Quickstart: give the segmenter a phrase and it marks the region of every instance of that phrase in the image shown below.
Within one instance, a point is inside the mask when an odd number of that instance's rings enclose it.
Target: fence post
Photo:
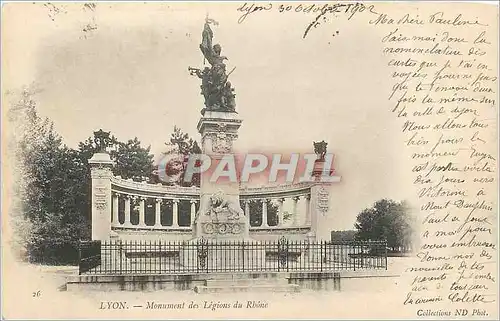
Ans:
[[[325,241],[321,241],[319,245],[320,245],[320,270],[322,273],[323,269],[323,242]]]
[[[123,273],[122,264],[123,259],[122,254],[123,254],[122,247],[122,241],[120,238],[117,243],[117,249],[119,249],[118,253],[119,267],[119,274],[121,274]]]
[[[201,258],[199,254],[199,240],[197,240],[196,243],[193,243],[194,247],[193,251],[193,255],[196,259],[196,273],[199,273],[200,267],[200,260]]]
[[[79,240],[78,251],[78,272],[80,276],[81,274],[81,261],[82,257],[81,252],[81,248],[82,240]]]
[[[388,260],[387,253],[388,255],[387,250],[387,241],[385,241],[383,245],[384,245],[385,255],[385,268],[387,271],[388,266],[387,268],[387,258]]]
[[[325,264],[329,262],[328,261],[329,255],[331,255],[331,252],[328,251],[328,241],[325,241],[324,244],[324,260]],[[328,265],[326,266],[325,267],[326,270]]]
[[[355,272],[356,270],[356,264],[357,248],[356,250],[357,245],[358,244],[354,243],[354,251],[353,262],[353,266]]]
[[[159,240],[158,249],[159,253],[158,258],[159,262],[158,266],[160,275],[162,272],[162,260],[163,256],[162,251],[162,240]]]
[[[286,264],[287,272],[289,272],[289,242],[287,238],[286,242],[285,253],[286,262],[285,260]],[[294,217],[296,217],[296,213],[294,213]]]
[[[245,243],[246,242],[242,241],[242,267],[242,271],[245,272]]]

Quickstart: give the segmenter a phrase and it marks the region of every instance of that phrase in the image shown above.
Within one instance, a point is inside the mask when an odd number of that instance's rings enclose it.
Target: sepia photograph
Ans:
[[[494,2],[158,2],[36,2],[2,2],[2,317],[6,319],[310,319],[498,319],[498,4]]]

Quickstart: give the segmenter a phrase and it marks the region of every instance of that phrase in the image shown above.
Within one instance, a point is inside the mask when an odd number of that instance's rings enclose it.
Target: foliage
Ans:
[[[250,200],[249,205],[250,219],[250,226],[260,226],[262,223],[262,202],[257,200]],[[278,216],[279,206],[275,202],[271,201],[266,203],[267,209],[267,222],[269,226],[277,226],[278,222]],[[243,201],[240,201],[240,205],[242,209],[245,209],[245,205]]]
[[[87,201],[87,187],[82,184],[82,179],[87,169],[81,161],[77,152],[62,145],[61,137],[55,132],[52,123],[47,120],[43,120],[37,115],[35,104],[31,98],[25,108],[18,109],[16,121],[23,125],[24,133],[17,142],[16,155],[19,165],[20,177],[19,192],[23,217],[30,230],[25,239],[25,248],[27,257],[31,262],[46,263],[59,263],[63,264],[75,262],[76,258],[76,248],[78,240],[89,236],[89,223],[86,215]],[[69,255],[63,255],[63,253],[74,253]]]
[[[331,231],[331,241],[336,242],[347,242],[354,241],[357,233],[357,231],[353,230],[345,230],[343,231]]]
[[[107,150],[109,153],[111,158],[114,162],[113,171],[113,175],[120,176],[125,179],[132,179],[136,181],[146,181],[151,179],[153,171],[153,156],[150,152],[150,146],[145,148],[141,146],[141,143],[137,137],[126,142],[120,142],[115,136],[111,136],[111,141]],[[99,146],[96,145],[95,138],[90,137],[83,142],[79,143],[79,148],[80,158],[87,164],[89,159],[97,152],[99,152]]]
[[[111,158],[115,163],[113,170],[114,175],[120,176],[126,179],[130,178],[137,181],[148,181],[153,171],[153,156],[150,152],[150,145],[146,148],[141,147],[140,141],[136,137],[132,140],[128,140],[127,142],[117,142],[117,148],[110,153]]]
[[[78,259],[78,240],[90,238],[90,175],[88,161],[97,150],[94,138],[89,138],[79,144],[76,150],[63,145],[62,139],[56,132],[52,123],[48,119],[42,120],[36,112],[36,105],[30,92],[24,92],[20,100],[10,110],[10,120],[20,128],[19,133],[13,141],[17,163],[18,179],[16,186],[22,217],[16,217],[13,223],[16,234],[23,236],[22,244],[27,259],[31,262],[50,264],[69,264],[76,263]],[[113,136],[109,152],[116,165],[114,169],[115,175],[138,180],[147,179],[151,174],[153,156],[149,154],[149,148],[142,148],[137,138],[124,142],[120,142]]]
[[[175,156],[170,159],[165,168],[170,178],[174,178],[169,182],[160,182],[163,184],[171,184],[189,187],[190,186],[200,186],[201,176],[199,173],[195,173],[191,181],[187,182],[183,180],[183,174],[186,169],[189,155],[197,154],[201,154],[202,151],[197,142],[190,137],[175,125],[174,130],[168,143],[164,144],[169,147],[168,151],[163,154],[166,156],[170,155]],[[196,167],[200,165],[199,161],[196,165]]]
[[[405,202],[396,202],[392,200],[383,199],[376,202],[373,207],[364,210],[358,214],[355,226],[357,230],[356,239],[365,241],[370,240],[387,240],[388,245],[393,251],[400,250],[404,251],[411,248],[413,234],[412,223],[412,219],[409,213],[408,207]]]
[[[191,138],[189,136],[187,133],[182,132],[182,130],[176,126],[174,126],[174,130],[172,134],[169,142],[164,144],[170,147],[174,147],[169,152],[175,151],[173,152],[184,155],[196,154],[200,154],[201,150],[197,142]]]

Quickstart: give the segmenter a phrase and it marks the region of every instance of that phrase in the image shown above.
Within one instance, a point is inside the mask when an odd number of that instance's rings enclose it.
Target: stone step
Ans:
[[[206,286],[220,286],[243,285],[251,286],[258,285],[288,285],[288,279],[282,278],[251,278],[243,279],[239,278],[233,279],[220,279],[210,279],[206,280]]]
[[[253,280],[262,279],[270,279],[285,278],[290,274],[286,273],[266,272],[245,272],[243,273],[211,273],[210,278],[213,279],[227,280],[248,279]]]
[[[247,292],[300,292],[300,286],[295,284],[275,285],[263,285],[239,285],[223,286],[225,285],[217,286],[196,286],[193,290],[197,293],[224,293]]]

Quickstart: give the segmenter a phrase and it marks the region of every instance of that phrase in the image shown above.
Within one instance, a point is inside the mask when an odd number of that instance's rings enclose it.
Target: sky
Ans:
[[[404,199],[408,191],[401,187],[409,185],[400,163],[402,138],[390,111],[387,60],[381,53],[380,32],[366,27],[366,18],[356,16],[351,21],[340,16],[312,31],[303,39],[305,28],[314,18],[313,14],[298,13],[260,12],[249,15],[243,23],[238,23],[240,3],[213,5],[151,3],[98,3],[95,9],[84,8],[83,3],[58,4],[58,10],[39,3],[29,3],[3,8],[10,11],[2,23],[7,30],[4,40],[4,88],[14,90],[32,84],[39,90],[35,97],[40,115],[51,119],[66,145],[73,147],[99,129],[110,131],[122,141],[136,137],[156,155],[161,152],[175,125],[199,140],[196,128],[204,100],[200,93],[200,80],[189,75],[187,67],[203,67],[203,57],[198,48],[206,12],[220,24],[214,27],[214,42],[222,45],[222,54],[228,57],[228,70],[237,67],[230,77],[236,93],[236,110],[243,121],[235,147],[237,151],[313,152],[312,141],[328,141],[328,152],[335,154],[335,168],[343,180],[331,188],[331,206],[325,230],[352,229],[357,214],[381,198]],[[82,31],[89,24],[97,29],[86,32]]]

